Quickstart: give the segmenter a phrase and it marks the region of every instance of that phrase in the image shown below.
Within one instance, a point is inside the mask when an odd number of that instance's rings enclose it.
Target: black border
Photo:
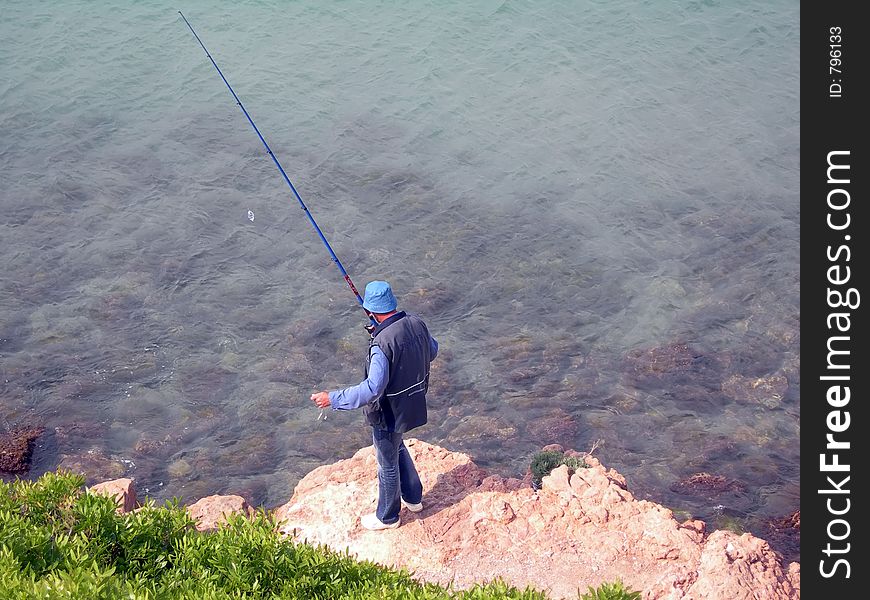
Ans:
[[[867,158],[861,125],[868,118],[867,84],[866,39],[869,29],[858,15],[859,2],[805,2],[801,7],[801,322],[801,397],[801,595],[811,599],[841,593],[850,598],[865,595],[870,571],[865,565],[867,532],[865,495],[857,490],[867,486],[865,464],[868,445],[861,443],[866,424],[867,383],[870,368],[861,364],[862,349],[870,348],[865,315],[870,297],[865,281],[870,264],[866,255],[867,209]],[[851,280],[841,288],[855,287],[862,295],[860,305],[851,313],[851,326],[849,334],[851,403],[841,409],[850,411],[850,427],[836,438],[852,443],[850,449],[840,453],[840,462],[850,464],[848,488],[852,508],[842,517],[850,522],[849,538],[832,544],[850,544],[849,553],[838,555],[850,563],[850,578],[846,578],[843,564],[830,579],[821,576],[821,560],[829,571],[836,557],[828,558],[823,552],[828,542],[827,527],[831,517],[825,503],[830,496],[818,492],[829,487],[826,476],[838,474],[821,472],[819,457],[825,450],[829,406],[825,395],[831,383],[819,379],[827,373],[828,336],[827,315],[835,311],[827,303],[828,269],[833,263],[827,257],[827,247],[837,248],[844,243],[850,244],[851,260],[838,262],[851,268]],[[828,217],[827,194],[838,186],[827,183],[828,152],[848,150],[851,227],[846,231],[834,231],[825,223]],[[831,27],[842,27],[842,74],[830,73]],[[830,98],[830,84],[842,84],[841,98]]]

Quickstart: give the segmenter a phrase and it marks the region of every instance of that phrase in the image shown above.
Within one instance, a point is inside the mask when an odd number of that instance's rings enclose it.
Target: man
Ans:
[[[378,466],[379,495],[376,513],[361,516],[361,523],[366,529],[375,530],[397,528],[400,524],[399,511],[403,503],[412,513],[422,510],[422,486],[415,466],[403,441],[403,433],[427,423],[426,393],[428,388],[430,362],[437,356],[438,345],[419,316],[397,310],[397,301],[389,284],[384,281],[372,281],[366,285],[363,306],[378,324],[371,331],[371,339],[365,367],[365,380],[356,386],[329,392],[323,391],[312,394],[311,399],[318,407],[336,410],[352,410],[362,407],[372,431]]]

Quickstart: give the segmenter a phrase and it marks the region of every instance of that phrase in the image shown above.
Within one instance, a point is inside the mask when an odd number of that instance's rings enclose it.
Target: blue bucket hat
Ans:
[[[381,314],[392,312],[397,306],[397,301],[391,289],[390,284],[384,281],[371,281],[366,285],[363,303],[363,307],[370,312]]]

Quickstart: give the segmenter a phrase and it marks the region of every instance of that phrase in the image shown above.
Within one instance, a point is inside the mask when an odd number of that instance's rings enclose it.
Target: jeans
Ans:
[[[376,515],[381,522],[388,524],[396,522],[399,518],[399,512],[401,507],[400,498],[404,498],[405,502],[411,504],[421,503],[422,497],[422,484],[414,464],[403,441],[402,433],[391,432],[373,427],[373,444],[375,448],[378,467],[379,494]]]

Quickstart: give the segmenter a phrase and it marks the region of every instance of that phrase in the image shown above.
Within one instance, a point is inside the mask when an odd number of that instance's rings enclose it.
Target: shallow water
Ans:
[[[764,520],[799,509],[799,4],[792,2],[418,2],[402,5],[353,1],[336,4],[293,2],[189,3],[182,7],[265,136],[358,287],[377,277],[391,280],[403,307],[422,313],[443,348],[433,376],[430,423],[414,435],[472,455],[482,466],[521,477],[532,452],[551,441],[594,453],[624,475],[636,493],[719,525],[765,533]],[[233,491],[270,507],[287,501],[301,475],[369,443],[361,414],[333,414],[321,422],[308,399],[312,390],[357,382],[366,341],[363,315],[264,149],[172,4],[59,1],[48,6],[15,0],[0,10],[0,249],[0,383],[5,427],[37,421],[47,427],[32,473],[87,462],[93,472],[126,473],[156,499]],[[700,471],[734,480],[726,491],[681,493],[677,482]]]

